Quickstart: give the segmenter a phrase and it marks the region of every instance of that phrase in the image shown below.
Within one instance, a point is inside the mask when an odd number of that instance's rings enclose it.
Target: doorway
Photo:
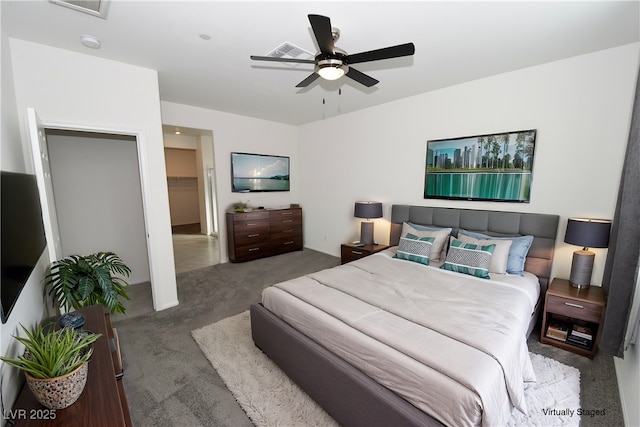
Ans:
[[[62,252],[62,256],[91,254],[103,251],[115,252],[133,270],[127,282],[134,284],[150,281],[150,273],[146,237],[136,136],[95,133],[82,131],[46,129],[52,183],[56,201],[56,207]]]
[[[213,146],[213,132],[209,130],[197,129],[178,126],[163,125],[163,134],[173,243],[176,274],[218,264],[220,261],[217,209]]]

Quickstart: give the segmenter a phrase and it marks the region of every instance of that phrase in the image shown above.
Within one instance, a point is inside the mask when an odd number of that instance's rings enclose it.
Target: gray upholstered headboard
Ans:
[[[403,222],[453,228],[452,235],[457,236],[459,228],[484,233],[488,235],[499,236],[533,235],[534,239],[525,262],[525,270],[535,274],[539,279],[544,292],[549,282],[559,219],[558,215],[547,214],[527,213],[432,207],[401,205],[393,205],[391,216],[390,245],[394,246],[398,244],[401,234]]]

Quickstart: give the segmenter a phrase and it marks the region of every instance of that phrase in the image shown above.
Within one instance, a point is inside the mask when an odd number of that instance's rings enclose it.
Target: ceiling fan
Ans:
[[[351,67],[354,64],[413,55],[415,51],[414,43],[409,43],[368,51],[350,55],[333,44],[339,37],[339,30],[331,26],[330,18],[320,15],[310,14],[308,17],[320,50],[314,60],[306,59],[285,58],[266,56],[249,56],[253,60],[315,64],[314,72],[295,87],[307,87],[319,77],[329,80],[336,80],[344,75],[368,87],[375,86],[379,81]]]

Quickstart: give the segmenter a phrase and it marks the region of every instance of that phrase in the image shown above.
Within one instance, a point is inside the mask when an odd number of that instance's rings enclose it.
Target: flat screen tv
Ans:
[[[232,192],[265,192],[290,191],[290,158],[282,156],[244,153],[232,152],[231,156]]]
[[[0,194],[1,250],[0,254],[1,262],[1,322],[5,323],[21,292],[46,246],[46,242],[39,196],[35,175],[2,171],[0,175]]]

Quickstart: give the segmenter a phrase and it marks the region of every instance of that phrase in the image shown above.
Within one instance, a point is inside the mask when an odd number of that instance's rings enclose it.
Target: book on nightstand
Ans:
[[[570,325],[568,323],[554,319],[553,318],[550,322],[546,332],[546,337],[561,341],[566,341]]]
[[[593,341],[590,339],[583,338],[575,335],[569,334],[566,339],[566,343],[574,345],[587,349],[591,349]]]
[[[593,339],[592,331],[590,327],[582,325],[576,324],[574,324],[570,333],[572,335],[589,340]]]
[[[591,328],[588,326],[577,324],[574,323],[571,328],[567,336],[566,341],[567,343],[581,347],[587,349],[591,349],[593,342],[593,336]]]

